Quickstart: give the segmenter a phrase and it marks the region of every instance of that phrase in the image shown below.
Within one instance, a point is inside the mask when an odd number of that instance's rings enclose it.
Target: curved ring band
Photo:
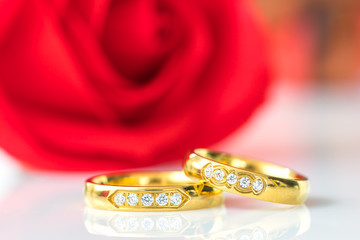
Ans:
[[[87,205],[94,208],[110,210],[131,211],[161,211],[188,210],[213,207],[223,204],[223,196],[222,191],[203,184],[202,182],[189,179],[183,172],[173,171],[171,172],[148,172],[126,173],[118,173],[106,175],[101,175],[93,177],[87,180],[85,186],[85,201]]]
[[[192,178],[202,180],[206,184],[215,188],[240,195],[256,199],[273,202],[287,204],[291,204],[295,205],[303,203],[306,199],[309,191],[309,182],[307,178],[287,168],[268,163],[239,157],[227,154],[204,149],[195,149],[188,154],[185,160],[184,169],[185,174]]]

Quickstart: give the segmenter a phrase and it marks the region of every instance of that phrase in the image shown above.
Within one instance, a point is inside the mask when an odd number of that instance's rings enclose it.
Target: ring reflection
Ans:
[[[307,231],[310,226],[310,215],[308,209],[304,206],[300,206],[287,209],[273,210],[228,210],[223,206],[219,208],[206,209],[189,211],[169,212],[121,212],[101,210],[86,208],[84,221],[86,229],[92,234],[124,238],[134,237],[165,238],[174,237],[190,239],[230,239],[249,240],[253,239],[260,240],[287,239],[291,239]]]

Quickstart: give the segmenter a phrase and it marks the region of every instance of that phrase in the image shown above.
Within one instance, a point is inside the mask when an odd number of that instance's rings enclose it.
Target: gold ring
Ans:
[[[203,184],[202,182],[190,179],[182,172],[176,170],[171,172],[148,172],[126,173],[119,173],[95,176],[87,180],[85,186],[85,201],[88,206],[95,208],[109,210],[132,211],[161,211],[188,210],[215,207],[223,204],[223,196],[222,191]]]
[[[309,190],[309,182],[307,178],[287,168],[268,163],[245,158],[239,157],[224,153],[203,149],[195,149],[188,154],[185,159],[184,170],[185,174],[190,177],[195,179],[202,180],[205,184],[221,190],[256,199],[272,202],[297,205],[302,203],[306,200]]]

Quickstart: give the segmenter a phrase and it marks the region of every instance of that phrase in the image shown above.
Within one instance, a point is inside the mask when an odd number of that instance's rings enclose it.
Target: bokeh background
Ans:
[[[50,238],[103,239],[88,234],[83,225],[82,187],[84,179],[94,173],[110,170],[165,169],[181,169],[183,155],[189,148],[206,147],[252,157],[291,167],[308,176],[311,182],[311,193],[306,205],[310,208],[282,218],[276,218],[282,207],[228,195],[225,203],[226,209],[220,215],[246,226],[253,232],[265,224],[259,220],[268,215],[273,225],[266,225],[264,239],[336,239],[357,236],[360,197],[356,185],[360,162],[360,53],[360,3],[354,0],[332,1],[328,0],[230,1],[44,1],[0,0],[0,234],[6,239],[46,239]],[[211,228],[197,229],[194,234],[184,231],[174,235],[180,239],[201,235],[202,239],[230,238],[223,232],[226,224],[217,218],[218,212],[209,221],[210,211],[189,216],[192,220],[196,215]],[[280,221],[292,223],[279,231]],[[300,227],[302,231],[290,232]],[[302,219],[293,223],[289,220]]]
[[[359,37],[358,2],[349,0],[339,3],[335,1],[284,1],[274,4],[263,1],[218,1],[208,4],[204,1],[187,2],[173,1],[91,1],[87,3],[80,1],[50,1],[30,2],[18,0],[13,2],[2,1],[3,14],[2,18],[0,48],[1,126],[0,146],[26,169],[75,171],[98,170],[113,170],[149,166],[160,163],[179,162],[184,154],[190,149],[198,147],[213,147],[239,129],[244,129],[276,94],[288,94],[277,89],[290,89],[306,97],[309,91],[319,96],[330,94],[342,96],[355,95],[358,88],[359,68]],[[229,150],[225,147],[217,150]]]

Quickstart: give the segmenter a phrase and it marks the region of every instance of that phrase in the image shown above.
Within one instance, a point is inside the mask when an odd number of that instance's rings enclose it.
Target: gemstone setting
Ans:
[[[229,184],[235,184],[237,180],[237,176],[235,174],[231,173],[227,176],[227,179],[226,179]]]
[[[213,167],[211,164],[207,166],[204,171],[204,175],[209,178],[213,175]]]
[[[107,198],[107,199],[114,207],[123,209],[140,208],[167,208],[178,209],[182,207],[189,201],[190,201],[190,197],[187,192],[182,189],[167,189],[162,191],[158,190],[142,190],[138,191],[134,190],[130,191],[116,191]]]
[[[154,199],[152,195],[148,193],[146,193],[141,197],[141,201],[144,206],[151,206],[153,204],[154,200]]]
[[[131,206],[133,206],[137,205],[139,200],[137,194],[133,193],[129,193],[127,197],[127,203]]]
[[[216,180],[221,181],[223,180],[225,176],[225,172],[223,170],[219,169],[214,172],[214,176]]]
[[[163,206],[167,205],[168,201],[168,197],[165,193],[161,193],[156,197],[156,201],[159,206]]]
[[[200,176],[205,183],[209,182],[210,185],[213,185],[213,187],[220,187],[220,189],[225,191],[230,190],[236,191],[240,193],[251,193],[255,195],[259,195],[265,191],[267,182],[265,178],[259,174],[256,173],[249,170],[243,169],[237,167],[229,166],[226,164],[214,164],[210,161],[203,165]]]
[[[255,180],[252,185],[252,186],[254,190],[259,192],[260,191],[263,189],[264,185],[262,181],[260,180]]]
[[[126,199],[125,198],[124,194],[120,193],[117,193],[114,198],[114,200],[117,206],[122,206],[125,202]]]
[[[240,186],[243,188],[247,188],[249,187],[251,182],[249,178],[247,177],[242,177],[239,182]]]
[[[170,201],[172,205],[176,206],[178,205],[182,202],[182,198],[181,194],[177,193],[173,193],[170,198]]]

